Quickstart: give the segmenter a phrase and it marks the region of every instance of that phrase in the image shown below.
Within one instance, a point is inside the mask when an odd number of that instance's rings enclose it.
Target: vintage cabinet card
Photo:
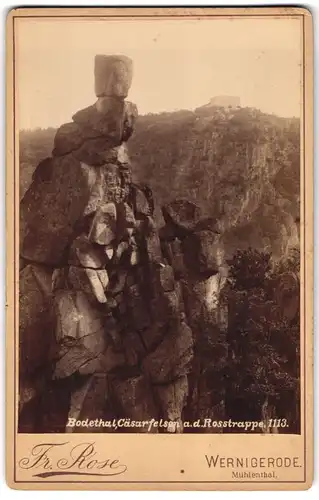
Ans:
[[[312,17],[304,8],[76,8],[23,8],[10,11],[7,21],[7,472],[9,486],[18,489],[248,489],[308,489],[312,483],[313,455],[312,293],[313,71]]]

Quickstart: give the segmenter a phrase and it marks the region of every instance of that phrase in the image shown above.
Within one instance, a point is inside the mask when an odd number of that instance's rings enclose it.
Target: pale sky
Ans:
[[[55,19],[16,19],[16,60],[18,116],[19,128],[58,126],[71,120],[71,116],[78,110],[95,102],[93,70],[95,54],[125,54],[133,58],[134,68],[133,82],[128,98],[137,104],[140,114],[183,109],[193,109],[206,103],[215,95],[232,95],[240,97],[242,106],[250,106],[282,116],[300,116],[302,61],[301,20],[279,18],[187,20],[155,20]]]

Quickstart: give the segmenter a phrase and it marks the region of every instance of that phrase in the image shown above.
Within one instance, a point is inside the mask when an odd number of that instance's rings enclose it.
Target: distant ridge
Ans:
[[[220,107],[240,107],[240,99],[238,96],[234,96],[223,95],[219,96],[216,96],[210,99],[209,103],[203,106],[206,107],[215,107],[213,106]]]

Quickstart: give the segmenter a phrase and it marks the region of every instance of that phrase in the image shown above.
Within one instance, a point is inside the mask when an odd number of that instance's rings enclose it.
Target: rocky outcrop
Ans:
[[[202,218],[198,206],[184,200],[178,200],[162,208],[166,224],[159,232],[153,219],[154,205],[151,189],[132,182],[131,168],[126,143],[133,131],[137,112],[135,105],[125,101],[132,78],[132,63],[127,57],[97,56],[95,60],[95,88],[98,99],[95,104],[75,113],[72,123],[63,124],[56,133],[52,155],[39,165],[34,174],[32,184],[21,201],[21,255],[22,259],[20,313],[21,430],[84,432],[80,427],[65,427],[69,419],[100,418],[129,418],[142,421],[161,418],[173,420],[181,424],[166,430],[180,432],[183,412],[195,416],[194,405],[201,405],[201,390],[194,391],[193,365],[198,366],[198,356],[194,354],[194,345],[201,347],[201,329],[195,318],[206,314],[218,330],[218,321],[213,316],[209,295],[212,288],[210,279],[218,276],[223,254],[213,220]],[[200,366],[197,383],[202,384],[202,374],[207,367]],[[218,400],[214,392],[214,405],[222,405],[222,394]],[[63,409],[53,402],[60,398],[65,402]],[[39,375],[46,380],[37,384]]]
[[[203,106],[193,111],[182,111],[137,117],[136,105],[126,100],[132,76],[132,64],[123,56],[98,56],[95,67],[96,103],[74,114],[73,121],[53,130],[22,131],[20,137],[21,204],[20,303],[20,428],[32,432],[65,432],[68,417],[111,418],[126,416],[139,419],[145,416],[172,418],[177,422],[201,418],[222,419],[226,409],[226,418],[234,417],[244,409],[250,419],[253,411],[231,395],[229,378],[239,386],[237,363],[244,353],[254,351],[247,337],[244,350],[234,357],[232,343],[238,337],[237,302],[248,296],[240,289],[234,299],[226,292],[227,303],[222,303],[221,296],[227,276],[226,262],[238,251],[251,248],[271,254],[272,265],[286,263],[295,250],[299,256],[299,199],[300,189],[299,120],[275,117],[250,108],[228,109],[222,106]],[[252,295],[242,322],[252,319],[250,336],[263,318],[283,327],[274,336],[274,347],[290,365],[292,377],[299,378],[299,264],[286,266],[277,272],[270,286],[272,299]],[[281,395],[279,416],[286,417],[289,404],[297,422],[298,398]],[[259,387],[256,419],[266,407],[262,402],[264,389]],[[168,431],[178,432],[184,429],[172,426]],[[102,428],[95,432],[112,432]]]
[[[178,199],[163,208],[163,214],[166,224],[160,231],[161,242],[166,261],[172,268],[174,272],[174,277],[178,284],[178,295],[182,297],[183,315],[193,333],[194,349],[194,356],[191,370],[188,376],[187,402],[183,414],[185,419],[192,421],[205,418],[220,419],[225,418],[225,386],[223,378],[228,354],[228,350],[225,333],[227,326],[227,312],[218,300],[225,281],[225,273],[223,269],[224,259],[224,251],[216,225],[215,221],[210,218],[204,218],[199,207],[185,199]],[[205,430],[211,432],[216,432],[215,428]],[[185,338],[184,343],[184,349],[188,348]],[[172,347],[168,350],[174,356]]]

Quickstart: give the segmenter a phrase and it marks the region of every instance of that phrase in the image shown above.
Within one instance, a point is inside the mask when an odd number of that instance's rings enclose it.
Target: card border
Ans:
[[[97,485],[110,485],[110,489],[114,489],[113,484],[147,484],[151,485],[166,484],[230,484],[249,484],[253,485],[262,484],[267,485],[267,489],[277,489],[276,484],[304,484],[310,486],[307,468],[310,454],[313,450],[313,401],[307,401],[307,389],[313,388],[313,370],[310,375],[305,359],[313,356],[313,226],[309,227],[310,218],[313,222],[313,192],[308,193],[313,181],[313,115],[312,107],[313,99],[313,42],[311,13],[305,8],[279,8],[275,7],[237,8],[171,8],[167,7],[157,8],[132,8],[126,7],[56,8],[44,7],[14,9],[9,12],[7,19],[7,156],[7,188],[6,193],[7,215],[7,251],[11,245],[9,240],[13,238],[13,274],[7,258],[7,287],[10,288],[13,281],[13,300],[9,294],[12,290],[7,289],[7,333],[12,325],[12,319],[9,315],[13,307],[13,320],[14,342],[13,349],[14,389],[8,374],[13,372],[10,363],[11,351],[6,333],[7,392],[12,390],[15,418],[10,421],[9,414],[12,410],[7,408],[7,472],[12,465],[12,453],[8,453],[10,446],[8,439],[13,427],[14,440],[13,451],[13,481],[9,480],[9,474],[7,473],[8,484],[13,487],[18,484],[36,484],[41,489],[46,489],[45,485],[70,484],[70,481],[17,481],[16,474],[17,419],[16,414],[17,405],[16,392],[17,375],[16,354],[18,337],[17,324],[17,304],[15,300],[18,282],[17,263],[18,217],[16,211],[16,189],[11,181],[16,181],[18,169],[16,165],[16,118],[15,80],[16,76],[15,65],[16,54],[15,37],[15,18],[89,18],[104,17],[110,20],[121,18],[158,18],[167,19],[172,18],[255,17],[287,17],[302,18],[303,42],[302,52],[303,80],[303,105],[302,109],[303,139],[302,167],[300,171],[300,181],[303,177],[303,205],[300,210],[303,214],[303,293],[304,299],[303,320],[304,333],[303,356],[303,432],[299,435],[304,438],[304,481],[296,481],[184,481],[100,481],[96,482],[76,480],[76,484],[87,484],[93,487]],[[9,171],[9,166],[13,159],[13,177]],[[307,416],[311,418],[310,430],[308,427]],[[10,201],[10,193],[13,197],[13,211]],[[310,469],[313,470],[313,458]],[[88,14],[94,10],[95,14]],[[11,254],[8,250],[7,255]]]

